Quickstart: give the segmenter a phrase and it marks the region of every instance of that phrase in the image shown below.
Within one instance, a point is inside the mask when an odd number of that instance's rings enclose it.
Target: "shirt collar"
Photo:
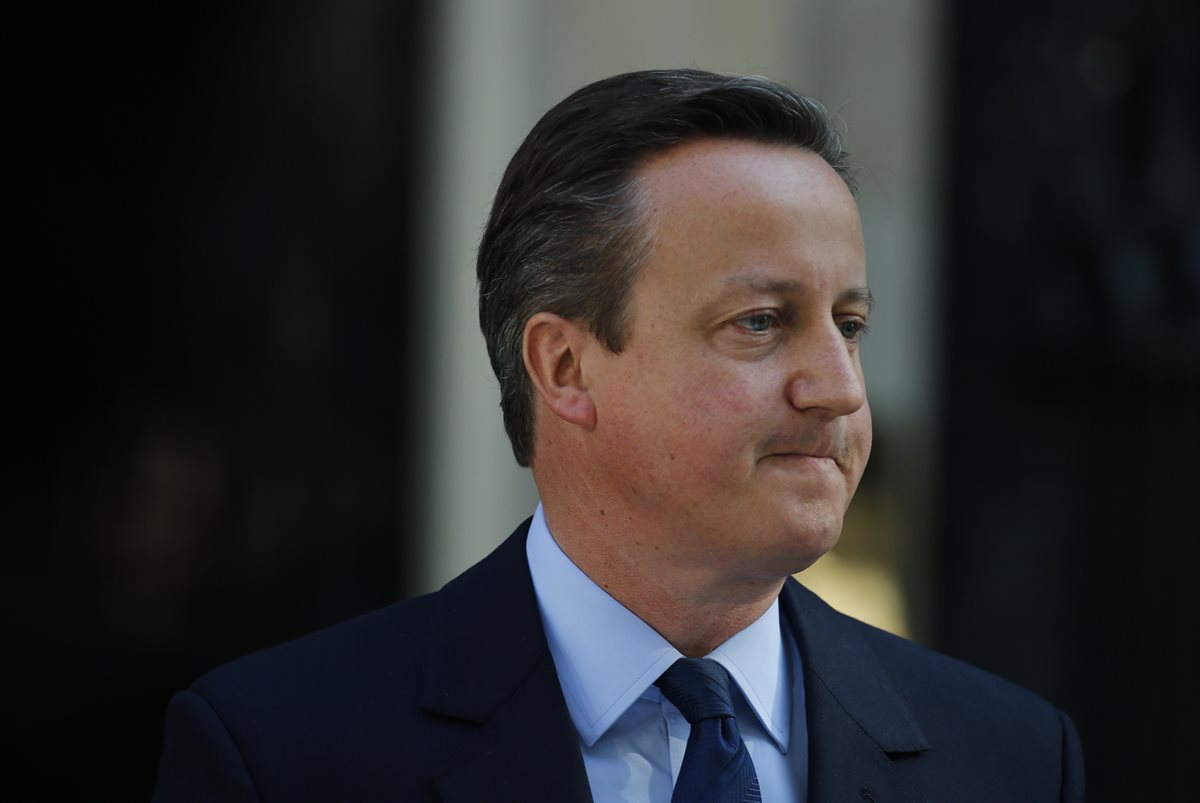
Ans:
[[[681,654],[652,628],[598,586],[571,561],[552,537],[539,504],[531,523],[526,547],[531,573],[548,640],[570,716],[585,745],[591,747]],[[789,674],[781,637],[778,599],[759,619],[720,645],[709,656],[727,669],[763,726],[782,751],[787,752],[791,709]]]

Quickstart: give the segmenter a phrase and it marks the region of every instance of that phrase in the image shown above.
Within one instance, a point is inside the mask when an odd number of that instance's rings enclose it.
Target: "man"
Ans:
[[[583,88],[546,114],[525,140],[503,178],[479,252],[480,315],[516,459],[532,469],[543,504],[495,553],[433,595],[409,601],[218,669],[172,700],[156,800],[832,801],[837,800],[1053,801],[1082,799],[1080,747],[1069,719],[1040,699],[1003,681],[837,614],[789,578],[833,547],[870,451],[871,427],[859,352],[871,310],[861,230],[839,137],[819,104],[767,80],[661,70],[617,76]]]

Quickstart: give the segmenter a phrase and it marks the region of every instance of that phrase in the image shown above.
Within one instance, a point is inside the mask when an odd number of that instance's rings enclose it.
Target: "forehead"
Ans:
[[[847,185],[832,167],[814,152],[794,146],[739,140],[702,140],[677,147],[650,160],[638,173],[653,244],[642,277],[692,285],[726,281],[731,275],[748,276],[765,282],[790,282],[812,287],[825,286],[840,293],[845,287],[865,285],[865,256],[857,207]]]
[[[670,176],[679,179],[689,176],[701,182],[711,178],[728,177],[732,174],[736,175],[750,165],[791,160],[812,170],[814,180],[819,173],[822,181],[828,181],[831,190],[835,185],[849,193],[845,183],[833,168],[818,154],[809,149],[788,143],[764,141],[734,137],[706,137],[686,142],[655,154],[644,162],[640,172],[645,177],[655,176],[664,181]]]
[[[638,172],[652,211],[662,216],[679,207],[686,207],[692,214],[711,208],[726,212],[728,208],[751,200],[756,203],[744,209],[747,213],[756,211],[763,202],[795,206],[802,204],[857,212],[855,202],[845,182],[827,162],[813,151],[791,145],[736,139],[704,139],[679,145],[648,160]]]

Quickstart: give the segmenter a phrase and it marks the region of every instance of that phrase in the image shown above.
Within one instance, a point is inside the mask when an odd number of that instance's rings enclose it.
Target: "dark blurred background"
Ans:
[[[1197,645],[1200,635],[1197,487],[1200,475],[1200,13],[1194,2],[1025,2],[1003,4],[976,3],[955,11],[950,48],[953,73],[949,112],[951,154],[946,208],[944,441],[941,484],[940,592],[935,641],[943,649],[1037,689],[1070,712],[1083,734],[1091,801],[1187,799],[1188,758],[1197,745]]]
[[[337,3],[40,4],[7,31],[10,193],[7,317],[8,464],[2,563],[6,618],[0,799],[149,799],[159,750],[164,707],[171,694],[217,663],[395,600],[407,543],[399,526],[417,404],[404,392],[419,364],[413,282],[414,168],[420,155],[421,65],[422,6],[400,3],[377,7],[370,25],[357,24]]]
[[[430,423],[441,411],[424,390],[442,329],[475,327],[473,318],[439,320],[428,300],[430,181],[445,74],[447,19],[472,3],[314,3],[43,4],[6,24],[9,288],[5,298],[8,471],[1,557],[5,625],[1,797],[7,800],[146,799],[152,788],[168,696],[223,661],[423,590]],[[1085,740],[1091,801],[1183,799],[1197,710],[1197,482],[1200,427],[1200,28],[1194,3],[1020,0],[1004,4],[923,5],[938,29],[936,266],[932,273],[936,424],[918,588],[907,580],[918,639],[1033,688],[1073,715]],[[904,434],[883,431],[879,461],[904,465]]]

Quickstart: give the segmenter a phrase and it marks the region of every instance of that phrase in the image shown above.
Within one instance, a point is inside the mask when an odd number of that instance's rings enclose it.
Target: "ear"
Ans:
[[[574,322],[549,312],[539,312],[532,316],[526,324],[523,337],[523,357],[527,371],[536,390],[548,408],[561,419],[590,431],[596,427],[596,411],[582,369],[582,355],[593,338],[587,330]]]

